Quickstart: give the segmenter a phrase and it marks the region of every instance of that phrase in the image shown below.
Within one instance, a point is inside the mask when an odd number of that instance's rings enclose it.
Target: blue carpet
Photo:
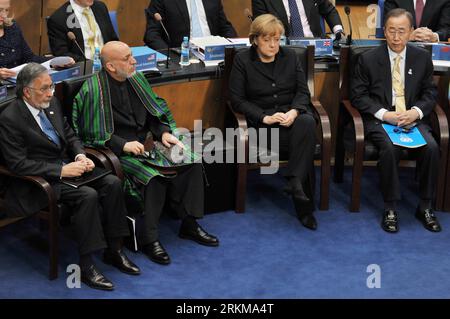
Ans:
[[[52,281],[47,280],[48,262],[44,236],[32,220],[8,227],[0,232],[0,298],[450,298],[450,268],[449,246],[450,238],[450,214],[436,212],[444,230],[440,233],[427,232],[414,216],[417,186],[414,182],[412,169],[402,170],[403,193],[405,200],[399,208],[400,232],[396,234],[385,233],[380,227],[382,200],[378,187],[378,177],[374,168],[366,168],[364,174],[361,213],[347,212],[350,186],[350,172],[346,170],[346,181],[341,185],[331,184],[330,211],[315,213],[320,227],[314,232],[302,227],[296,218],[292,202],[279,191],[285,182],[281,176],[260,176],[252,172],[249,177],[246,214],[236,214],[232,211],[208,215],[200,222],[206,229],[220,238],[222,244],[217,248],[204,247],[177,237],[179,222],[166,217],[161,219],[161,241],[171,256],[172,265],[161,266],[149,261],[143,254],[127,253],[142,268],[142,276],[134,277],[125,275],[97,259],[98,266],[116,285],[115,292],[103,292],[90,289],[83,285],[81,289],[67,289],[65,270],[68,264],[77,262],[75,244],[61,234],[59,279]],[[370,289],[366,286],[367,268],[372,263],[381,267],[381,289]]]

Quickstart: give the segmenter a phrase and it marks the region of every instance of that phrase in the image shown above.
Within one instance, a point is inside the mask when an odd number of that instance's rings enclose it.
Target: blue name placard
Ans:
[[[432,49],[432,59],[435,60],[439,60],[450,61],[450,45],[440,44],[433,44]]]
[[[317,56],[332,55],[333,51],[333,44],[331,39],[310,39],[312,40],[304,39],[289,39],[289,45],[298,46],[302,46],[307,47],[305,46],[311,45],[315,46],[315,56]]]
[[[136,71],[144,71],[157,68],[157,61],[161,61],[166,60],[166,55],[160,53],[146,46],[141,46],[139,47],[133,47],[131,48],[133,56],[137,60],[136,67]]]
[[[231,43],[228,45],[216,45],[206,46],[204,51],[205,61],[211,61],[224,60],[225,56],[225,50],[226,48],[237,47],[244,47],[247,45],[244,43]]]
[[[58,83],[68,79],[76,77],[81,76],[81,68],[79,65],[72,68],[66,69],[59,71],[54,71],[49,74],[51,76],[52,80],[54,83]]]

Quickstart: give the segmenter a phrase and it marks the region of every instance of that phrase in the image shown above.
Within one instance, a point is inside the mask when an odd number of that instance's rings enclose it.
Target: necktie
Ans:
[[[95,40],[97,32],[96,24],[94,19],[88,8],[85,8],[83,11],[83,15],[84,15],[88,23],[90,31],[91,31],[89,36],[87,40],[88,42],[88,44],[92,53],[93,56],[95,52]]]
[[[201,27],[196,0],[190,0],[191,8],[191,36],[192,38],[201,37],[203,36],[203,33]]]
[[[420,27],[422,16],[424,8],[424,4],[423,0],[416,0],[416,6],[415,10],[416,20],[416,26],[417,28]]]
[[[401,76],[400,67],[400,62],[402,57],[399,55],[397,55],[394,60],[394,69],[392,73],[392,86],[395,93],[395,111],[398,112],[402,112],[406,111],[405,99],[404,94],[404,87]]]
[[[53,126],[43,111],[42,110],[37,114],[40,119],[42,130],[47,136],[50,140],[54,142],[59,148],[61,144],[59,137],[56,132]]]
[[[288,0],[289,4],[290,15],[291,31],[291,36],[298,38],[304,37],[304,32],[302,24],[299,10],[297,5],[296,0]]]

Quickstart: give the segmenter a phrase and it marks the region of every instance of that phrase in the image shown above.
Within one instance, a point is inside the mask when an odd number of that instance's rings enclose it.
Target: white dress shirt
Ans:
[[[69,0],[81,28],[84,40],[84,49],[87,59],[93,59],[95,52],[92,52],[88,42],[88,38],[92,36],[92,31],[89,26],[87,18],[83,15],[83,11],[85,8],[77,4],[74,0]],[[95,16],[90,6],[88,9],[89,13],[93,18],[95,22],[96,28],[97,30],[95,40],[95,47],[102,48],[104,44],[104,42],[100,28],[96,20],[95,21]]]
[[[297,5],[301,19],[302,24],[305,37],[314,37],[314,36],[310,28],[310,25],[306,15],[304,7],[303,2],[302,0],[296,0]],[[291,15],[289,7],[289,1],[287,0],[283,0],[283,2],[287,16],[288,16],[288,21],[290,21],[290,17]],[[338,33],[339,31],[343,31],[343,29],[342,25],[335,25],[333,28],[333,33]]]
[[[40,119],[38,115],[39,113],[41,111],[31,106],[29,103],[24,100],[24,102],[31,113],[33,117],[41,129],[42,131],[42,127]]]
[[[191,23],[192,24],[191,11],[191,1],[195,1],[197,9],[197,13],[199,17],[202,31],[203,35],[203,37],[207,36],[211,36],[211,34],[206,15],[202,0],[186,0],[186,2],[190,18]],[[191,30],[190,38],[192,38],[192,29],[193,29],[191,24],[190,31]]]
[[[388,47],[389,56],[391,69],[391,76],[394,71],[395,62],[395,58],[399,55],[401,56],[400,65],[400,71],[401,79],[404,86],[405,84],[405,70],[406,52],[406,48],[407,50],[406,46],[403,51],[399,54],[393,51]],[[378,111],[374,115],[377,119],[382,120],[384,115],[388,110],[384,108],[383,108]],[[415,109],[419,114],[419,119],[423,119],[423,112],[416,106],[414,106],[410,109]],[[396,95],[394,90],[392,87],[392,106],[395,106],[396,99]],[[405,97],[405,103],[406,101],[406,95]],[[407,104],[406,107],[408,107]]]

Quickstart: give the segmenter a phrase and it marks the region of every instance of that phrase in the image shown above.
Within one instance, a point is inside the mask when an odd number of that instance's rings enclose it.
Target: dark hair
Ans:
[[[386,15],[384,19],[384,28],[386,25],[388,20],[393,17],[399,17],[403,15],[405,15],[408,19],[410,23],[410,26],[413,27],[414,23],[413,17],[411,13],[408,11],[402,8],[397,8],[389,11]]]
[[[49,72],[46,68],[40,64],[36,63],[29,63],[20,71],[17,77],[16,86],[16,95],[18,99],[23,99],[23,92],[24,88],[30,86],[34,80],[40,76],[44,73]]]

